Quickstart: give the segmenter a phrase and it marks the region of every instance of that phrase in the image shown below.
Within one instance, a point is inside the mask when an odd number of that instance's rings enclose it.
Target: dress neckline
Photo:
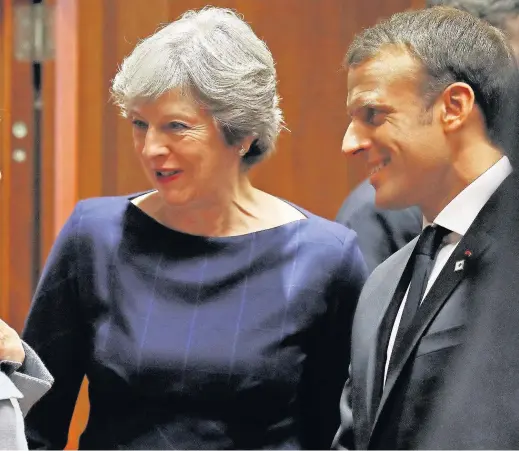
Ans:
[[[218,236],[196,235],[185,232],[166,226],[149,215],[131,201],[138,197],[151,192],[155,190],[149,190],[131,195],[127,197],[128,206],[128,210],[136,220],[142,220],[149,226],[153,228],[158,232],[165,233],[171,235],[182,236],[190,239],[218,243],[226,243],[239,242],[248,240],[252,237],[257,237],[284,230],[289,230],[293,227],[299,227],[301,223],[310,220],[313,216],[313,214],[305,210],[286,200],[280,198],[276,196],[277,199],[291,206],[305,216],[305,218],[298,219],[272,227],[238,235],[222,236]]]

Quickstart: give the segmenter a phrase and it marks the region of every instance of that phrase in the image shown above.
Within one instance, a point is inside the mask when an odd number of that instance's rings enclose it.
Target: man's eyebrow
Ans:
[[[367,108],[379,106],[381,102],[379,102],[373,98],[365,97],[361,97],[353,100],[353,102],[347,102],[346,108],[349,114],[353,114],[358,111]]]

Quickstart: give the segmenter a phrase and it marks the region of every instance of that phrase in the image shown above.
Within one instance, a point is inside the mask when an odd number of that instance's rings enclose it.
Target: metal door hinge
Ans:
[[[36,4],[15,6],[14,10],[14,55],[16,60],[38,63],[54,58],[54,7],[41,3]]]

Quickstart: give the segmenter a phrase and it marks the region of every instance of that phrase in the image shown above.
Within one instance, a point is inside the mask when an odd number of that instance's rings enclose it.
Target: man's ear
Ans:
[[[468,84],[461,82],[457,82],[448,86],[443,92],[440,98],[441,100],[441,119],[445,132],[452,132],[457,130],[464,125],[467,119],[474,110],[475,96],[473,89]]]

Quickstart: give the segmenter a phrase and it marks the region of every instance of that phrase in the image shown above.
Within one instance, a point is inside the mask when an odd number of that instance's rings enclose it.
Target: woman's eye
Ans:
[[[132,125],[135,127],[139,129],[145,130],[147,128],[147,124],[143,121],[137,119],[133,119],[135,120],[132,120]]]
[[[175,130],[175,131],[179,130],[183,130],[189,128],[184,124],[179,122],[173,121],[175,122],[170,122],[167,127],[171,130]]]

